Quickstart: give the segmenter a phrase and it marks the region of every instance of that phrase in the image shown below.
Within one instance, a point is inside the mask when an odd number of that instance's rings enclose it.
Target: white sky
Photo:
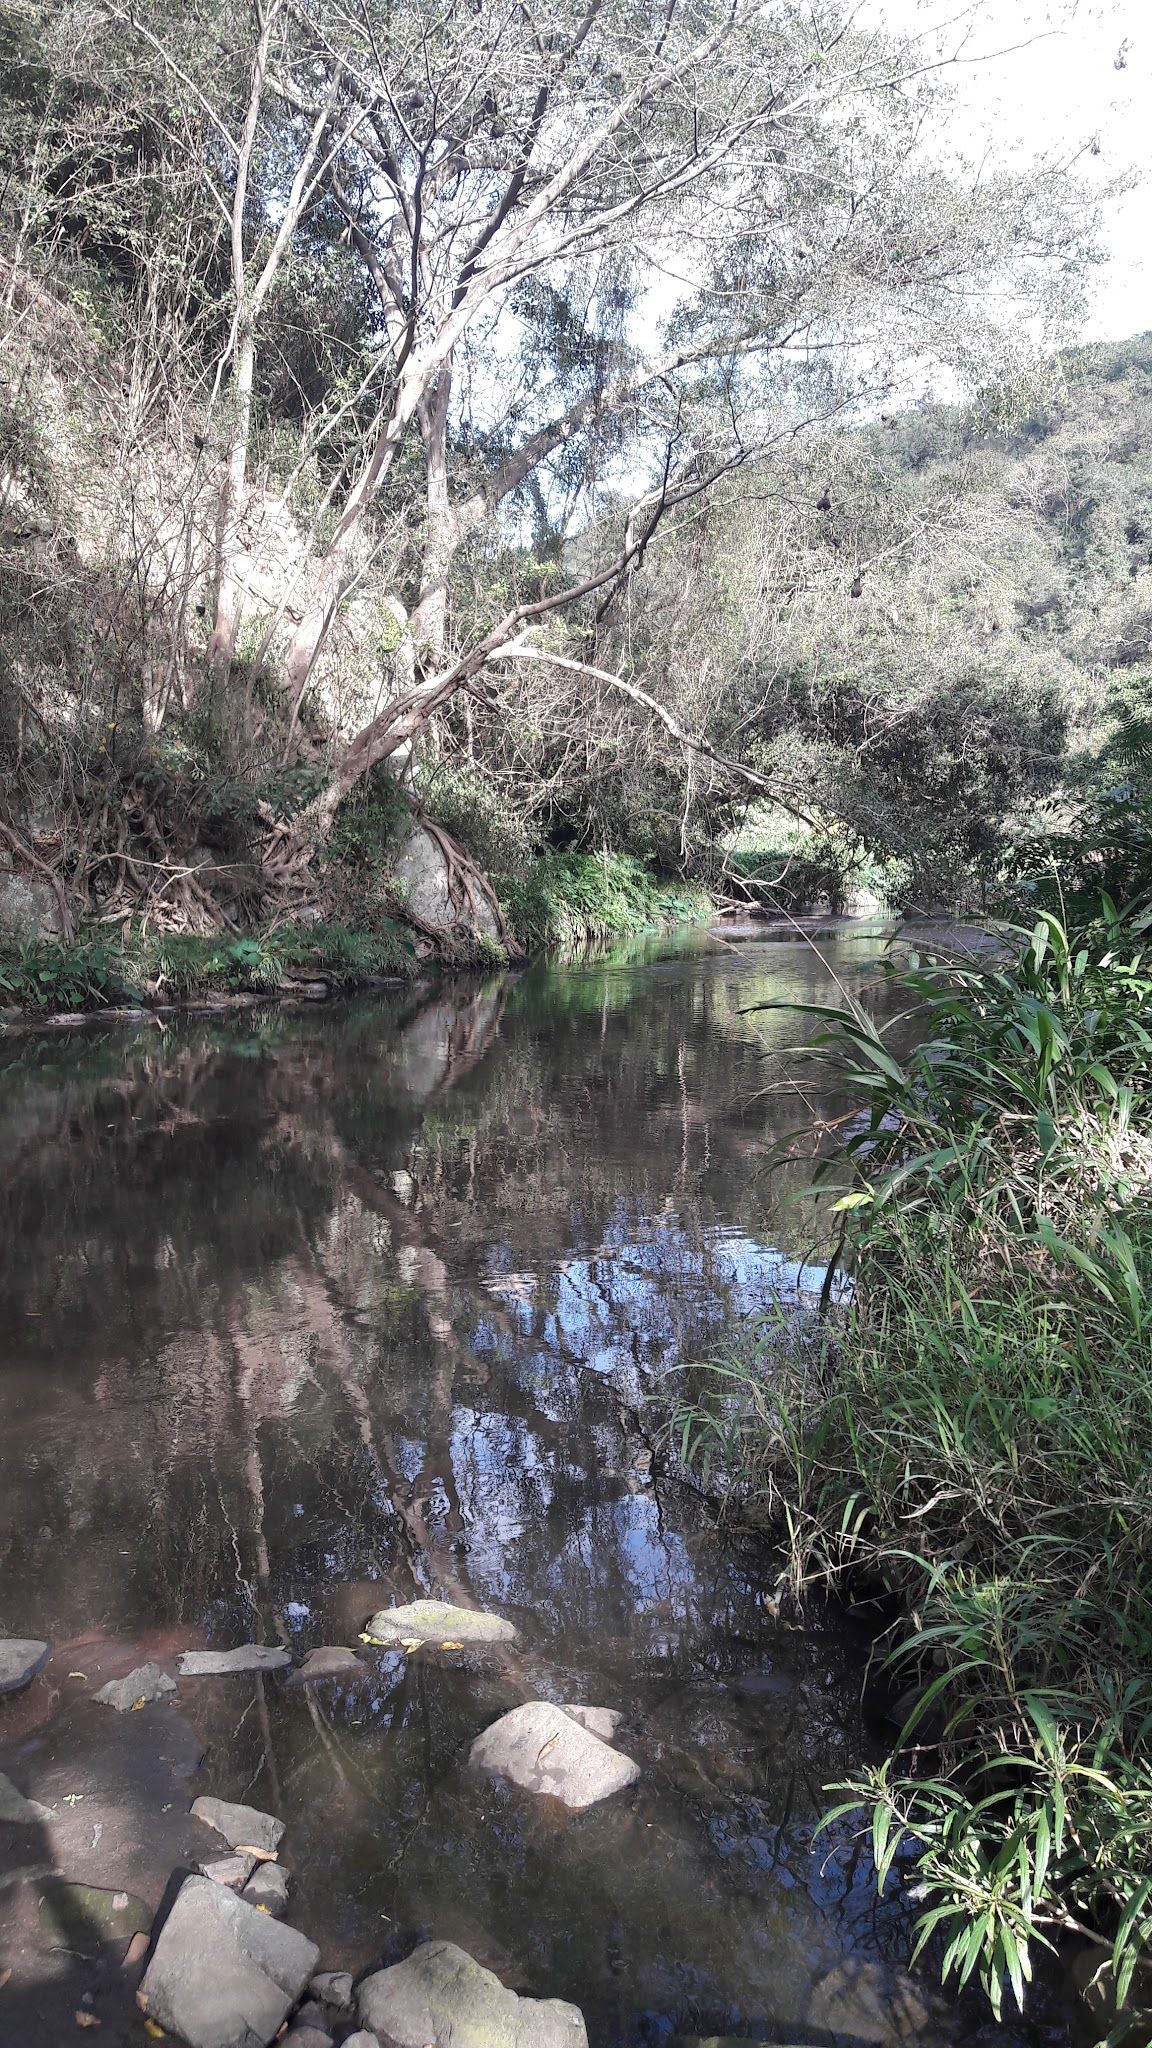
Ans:
[[[1085,339],[1120,339],[1152,328],[1152,0],[979,0],[970,31],[965,0],[865,0],[865,14],[899,32],[924,32],[956,24],[948,39],[953,43],[964,33],[971,58],[956,75],[958,143],[972,152],[988,140],[995,154],[1018,149],[1029,155],[1068,152],[1097,138],[1100,155],[1085,158],[1078,169],[1106,183],[1122,172],[1136,175],[1136,188],[1108,206],[1109,262],[1095,273]]]

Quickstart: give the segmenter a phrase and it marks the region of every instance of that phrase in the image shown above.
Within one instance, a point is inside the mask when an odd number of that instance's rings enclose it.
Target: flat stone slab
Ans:
[[[439,1601],[421,1600],[404,1606],[377,1611],[367,1623],[365,1632],[374,1642],[385,1645],[412,1643],[436,1645],[511,1642],[517,1640],[517,1631],[511,1623],[494,1614],[456,1607]]]
[[[540,1700],[517,1707],[487,1728],[470,1746],[469,1765],[506,1777],[526,1791],[555,1797],[574,1810],[582,1810],[632,1785],[640,1776],[639,1766],[578,1723],[564,1709]]]
[[[20,1690],[29,1683],[47,1659],[49,1652],[49,1643],[32,1639],[0,1638],[0,1695]]]
[[[311,1650],[301,1666],[292,1671],[286,1684],[295,1688],[311,1683],[335,1680],[353,1681],[370,1679],[372,1675],[365,1663],[351,1649],[337,1646],[323,1646]]]
[[[31,1825],[43,1822],[52,1818],[51,1809],[25,1797],[5,1774],[0,1773],[0,1822],[21,1825]]]
[[[153,1909],[145,1901],[124,1890],[116,1890],[48,1878],[42,1882],[41,1903],[43,1912],[51,1919],[67,1947],[85,1956],[97,1956],[106,1945],[128,1943],[135,1934],[147,1932],[153,1923]]]
[[[285,1831],[285,1823],[259,1810],[208,1796],[201,1796],[194,1801],[190,1810],[193,1817],[203,1822],[224,1838],[234,1850],[245,1852],[256,1851],[258,1856],[275,1856]]]
[[[807,2016],[809,2026],[847,2035],[882,2048],[923,2048],[951,2033],[954,2017],[944,2000],[928,1985],[904,1972],[881,1963],[850,1958],[834,1966],[814,1987]]]
[[[259,1864],[243,1888],[242,1897],[252,1904],[278,1917],[286,1910],[288,1899],[288,1874],[278,1862],[264,1862]]]
[[[284,1669],[292,1663],[291,1653],[283,1647],[245,1644],[228,1651],[187,1651],[178,1656],[178,1669],[182,1676],[208,1676]]]
[[[159,1935],[141,1986],[141,2002],[148,2018],[195,2048],[268,2048],[303,1991],[319,1960],[319,1949],[304,1937],[202,1876],[186,1880]]]
[[[421,1945],[406,1961],[367,1977],[358,1987],[359,2019],[383,2048],[589,2048],[583,2016],[575,2006],[559,2000],[534,2000],[516,1995],[456,1945],[437,1940]]]
[[[122,1679],[108,1682],[91,1696],[96,1700],[109,1705],[122,1713],[153,1702],[176,1691],[176,1682],[155,1663],[148,1662],[134,1670]]]

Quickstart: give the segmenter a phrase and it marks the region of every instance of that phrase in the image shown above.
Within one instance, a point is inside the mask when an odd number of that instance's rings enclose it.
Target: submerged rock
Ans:
[[[0,1638],[0,1695],[19,1690],[28,1684],[50,1655],[48,1642],[31,1639]]]
[[[51,1809],[26,1798],[5,1774],[0,1773],[0,1822],[19,1825],[32,1825],[52,1818]]]
[[[278,1670],[289,1666],[292,1660],[290,1652],[281,1646],[245,1644],[228,1651],[190,1651],[182,1653],[177,1660],[180,1674],[186,1676],[223,1675],[248,1672]]]
[[[147,1662],[119,1680],[109,1681],[91,1696],[97,1701],[108,1704],[120,1712],[130,1711],[136,1706],[150,1703],[176,1691],[175,1681],[154,1662]]]
[[[287,1681],[288,1686],[296,1687],[325,1680],[366,1680],[372,1675],[363,1661],[349,1648],[334,1646],[323,1646],[310,1651],[303,1664],[293,1671]]]
[[[279,1863],[265,1861],[259,1864],[243,1889],[242,1897],[255,1906],[262,1907],[265,1911],[278,1917],[286,1910],[288,1895],[288,1874]]]
[[[305,1937],[201,1876],[186,1880],[159,1935],[141,1987],[142,2008],[154,2023],[180,2036],[192,2048],[267,2048],[298,2000],[319,1959],[319,1949]]]
[[[376,1612],[366,1625],[366,1634],[381,1644],[427,1643],[439,1646],[445,1642],[466,1643],[513,1642],[518,1633],[511,1623],[494,1614],[460,1608],[440,1601],[421,1600],[410,1604]]]
[[[478,1736],[469,1750],[469,1765],[502,1775],[529,1792],[554,1796],[571,1808],[580,1811],[632,1785],[640,1776],[639,1765],[599,1738],[561,1708],[537,1700],[513,1709]]]
[[[948,2037],[953,2016],[943,1999],[911,1975],[879,1962],[850,1958],[834,1966],[814,1987],[808,2011],[808,2025],[886,2048],[926,2048],[927,2042]]]
[[[264,1856],[275,1856],[286,1827],[282,1821],[259,1810],[207,1796],[201,1796],[194,1801],[190,1810],[193,1817],[199,1819],[223,1837],[233,1849],[247,1852],[253,1850]]]
[[[589,2048],[583,2016],[575,2006],[559,2000],[534,2000],[518,1996],[453,1943],[434,1941],[421,1945],[406,1961],[367,1977],[358,1988],[359,2018],[383,2048]]]

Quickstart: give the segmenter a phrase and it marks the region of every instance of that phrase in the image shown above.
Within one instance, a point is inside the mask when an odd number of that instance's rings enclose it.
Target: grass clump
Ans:
[[[706,892],[682,879],[660,879],[632,856],[614,853],[553,852],[541,857],[520,877],[505,879],[501,890],[502,904],[509,923],[528,950],[547,947],[564,950],[705,917],[710,907]]]
[[[982,1979],[998,2014],[1006,1996],[1022,2006],[1036,1948],[1078,1934],[1107,1976],[1117,2043],[1146,2001],[1140,1978],[1152,1944],[1152,957],[1147,918],[1121,916],[1108,901],[1078,928],[1044,912],[1008,964],[915,964],[902,977],[925,1032],[910,1058],[858,1005],[815,1009],[814,1058],[831,1062],[864,1104],[837,1156],[852,1178],[836,1202],[852,1287],[816,1324],[717,1368],[676,1420],[687,1455],[724,1460],[748,1495],[787,1532],[796,1597],[814,1584],[880,1600],[900,1732],[885,1763],[836,1790],[844,1805],[867,1813],[880,1886],[898,1858],[916,1863],[921,1943],[939,1941],[945,1976]]]

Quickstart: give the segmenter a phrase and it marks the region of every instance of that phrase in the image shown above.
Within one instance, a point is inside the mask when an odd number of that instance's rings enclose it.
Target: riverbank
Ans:
[[[44,937],[21,945],[0,942],[0,1028],[25,1028],[88,1013],[140,1014],[281,998],[314,999],[376,986],[408,983],[429,973],[504,967],[529,953],[558,952],[705,919],[713,906],[705,889],[680,879],[660,878],[627,856],[570,854],[544,856],[519,877],[502,878],[500,896],[506,939],[460,924],[407,923],[400,905],[393,916],[378,914],[369,928],[335,920],[267,925],[206,936],[129,927],[113,938],[105,928],[86,928],[70,941]]]
[[[945,1975],[983,1980],[996,2008],[1023,2004],[1037,1950],[1073,1941],[1081,1982],[1094,1978],[1093,2020],[1112,2043],[1147,2025],[1149,2000],[1141,1979],[1152,1943],[1152,1887],[1146,1850],[1152,1815],[1152,1490],[1152,1038],[1146,1022],[1152,979],[1146,924],[1109,907],[1071,930],[1052,914],[1017,936],[1017,961],[911,968],[898,981],[925,1028],[919,1049],[905,1057],[859,1005],[816,1006],[813,1057],[833,1070],[858,1106],[832,1159],[842,1187],[834,1206],[853,1289],[824,1319],[739,1349],[680,1411],[681,1442],[734,1474],[741,1507],[786,1536],[792,1598],[834,1588],[887,1626],[888,1688],[898,1704],[888,1758],[828,1791],[869,1827],[880,1887],[896,1865],[919,1882],[921,1939],[940,1946]]]

